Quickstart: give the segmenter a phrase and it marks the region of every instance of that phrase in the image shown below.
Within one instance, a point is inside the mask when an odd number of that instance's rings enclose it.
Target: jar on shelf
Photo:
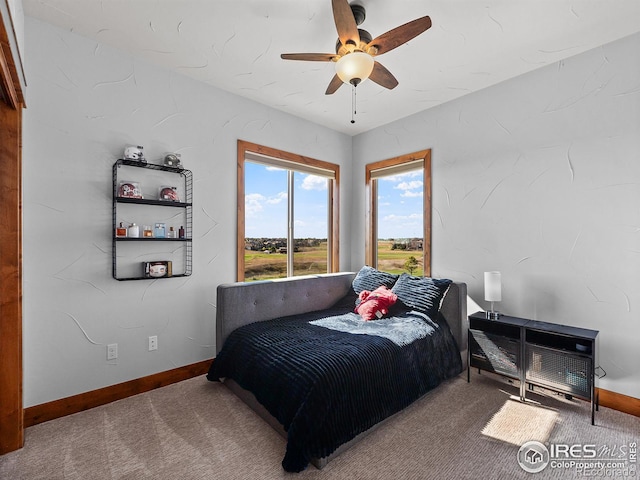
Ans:
[[[166,236],[166,224],[164,223],[155,223],[154,234],[156,238],[165,238]]]
[[[115,230],[116,237],[127,237],[127,228],[123,226],[123,222],[120,222],[119,227],[116,227],[116,232]]]
[[[134,223],[132,223],[128,228],[128,235],[126,236],[133,238],[139,238],[139,226]]]

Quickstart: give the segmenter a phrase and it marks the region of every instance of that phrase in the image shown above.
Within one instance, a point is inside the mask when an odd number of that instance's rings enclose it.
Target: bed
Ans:
[[[282,465],[286,471],[299,472],[311,463],[319,468],[426,393],[462,371],[467,347],[466,284],[407,276],[390,276],[366,266],[362,271],[247,283],[220,284],[217,291],[217,354],[206,377],[212,381],[221,381],[288,440]],[[372,321],[364,321],[354,310],[363,291],[372,290],[381,282],[398,296],[398,300],[383,317]],[[431,281],[442,282],[426,291],[420,289]]]

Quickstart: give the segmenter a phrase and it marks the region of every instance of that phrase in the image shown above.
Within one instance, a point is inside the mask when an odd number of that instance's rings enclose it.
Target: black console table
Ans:
[[[468,381],[470,381],[470,369],[475,368],[496,373],[520,381],[520,399],[525,402],[527,384],[530,390],[537,386],[580,398],[591,402],[591,422],[593,426],[598,402],[595,391],[595,370],[598,366],[597,361],[597,341],[598,331],[502,315],[497,320],[487,319],[485,312],[478,312],[469,316]]]

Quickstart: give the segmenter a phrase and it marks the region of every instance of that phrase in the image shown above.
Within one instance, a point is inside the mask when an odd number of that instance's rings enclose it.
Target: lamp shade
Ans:
[[[374,66],[374,60],[372,56],[363,52],[352,52],[343,56],[337,61],[335,66],[337,75],[344,83],[356,85],[365,80],[370,76]]]
[[[493,302],[496,301],[501,301],[501,273],[497,271],[493,271],[491,272],[484,272],[484,284],[485,300]]]

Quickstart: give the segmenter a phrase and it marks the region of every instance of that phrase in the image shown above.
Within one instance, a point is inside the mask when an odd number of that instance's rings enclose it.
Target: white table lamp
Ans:
[[[498,302],[501,301],[501,273],[497,271],[493,271],[491,272],[484,272],[484,284],[485,300],[491,302],[491,310],[486,312],[486,317],[489,319],[499,319],[500,313],[494,310],[494,302]]]

